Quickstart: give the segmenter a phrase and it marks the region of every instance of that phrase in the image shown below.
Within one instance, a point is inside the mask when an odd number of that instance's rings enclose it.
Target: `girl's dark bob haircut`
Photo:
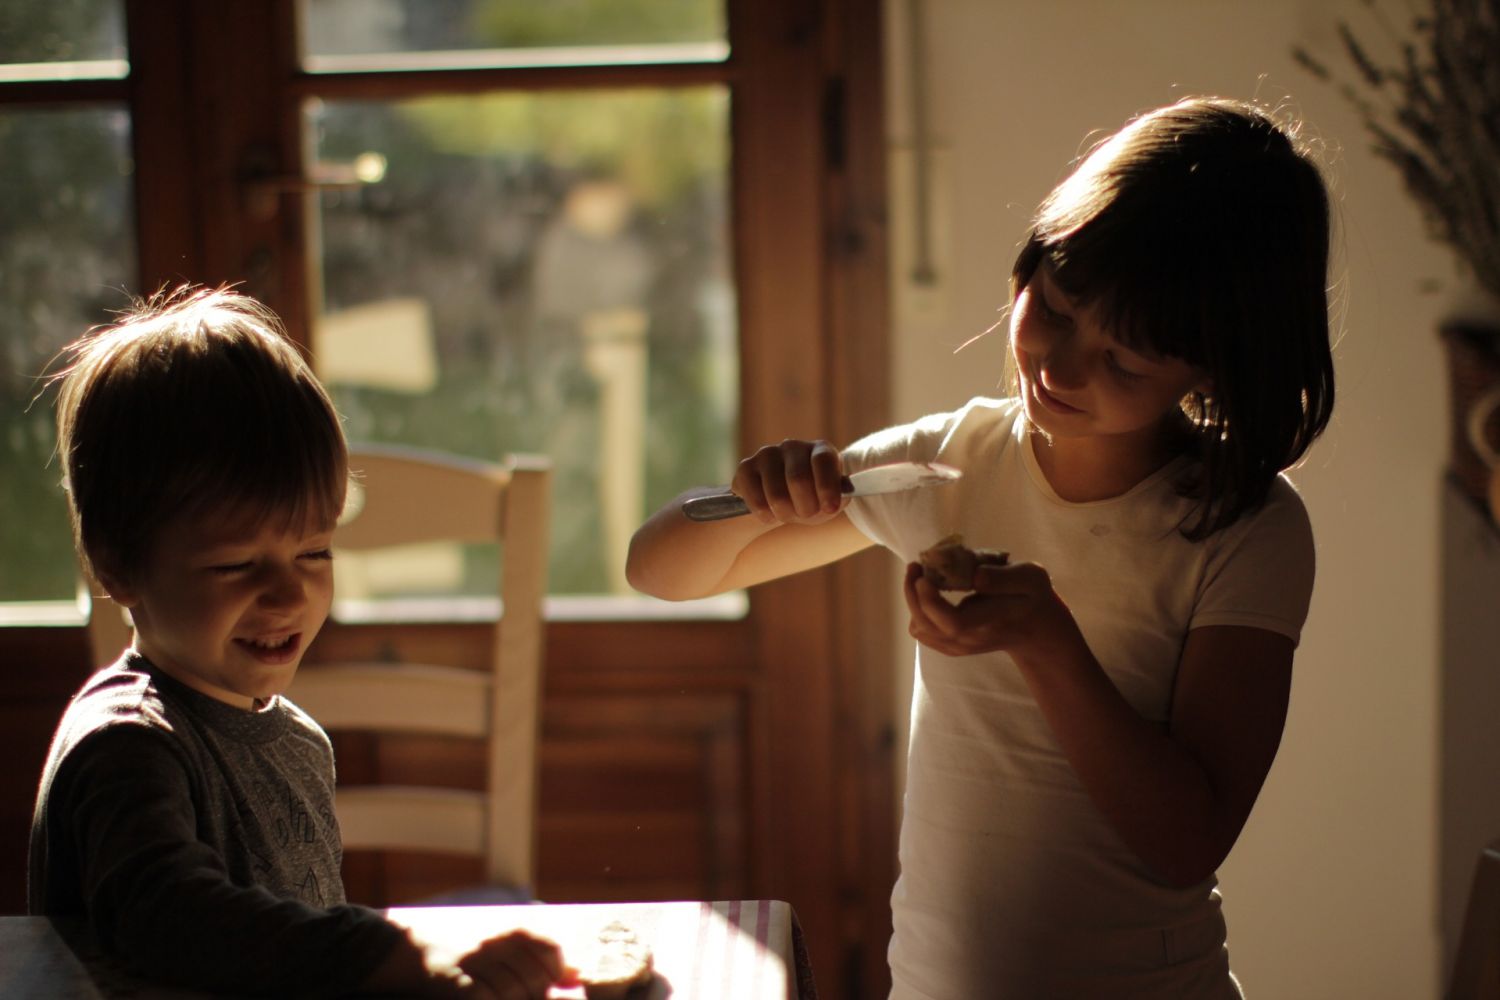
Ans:
[[[58,442],[76,544],[95,580],[133,581],[143,568],[160,530],[179,519],[208,516],[258,524],[277,516],[288,526],[333,527],[345,501],[348,453],[339,418],[328,396],[274,314],[261,303],[229,289],[186,286],[138,302],[112,325],[93,330],[67,349],[65,367],[52,379],[61,383],[57,406]]]
[[[1199,461],[1180,489],[1199,503],[1182,530],[1188,538],[1203,539],[1261,504],[1277,474],[1294,464],[1329,423],[1334,399],[1328,296],[1330,209],[1323,176],[1295,133],[1256,105],[1219,98],[1191,98],[1142,115],[1092,149],[1073,172],[1046,197],[1014,263],[1011,282],[1012,302],[1046,259],[1062,292],[1078,304],[1091,304],[1116,338],[1132,348],[1187,361],[1209,375],[1211,390],[1183,400]]]

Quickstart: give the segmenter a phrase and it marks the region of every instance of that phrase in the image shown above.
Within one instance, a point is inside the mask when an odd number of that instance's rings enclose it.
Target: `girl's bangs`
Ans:
[[[1194,264],[1168,248],[1141,246],[1141,241],[1112,238],[1111,226],[1088,226],[1053,243],[1044,242],[1042,252],[1050,263],[1054,282],[1070,300],[1093,307],[1112,336],[1129,349],[1148,356],[1176,358],[1201,367],[1205,362],[1200,313],[1196,306],[1197,292],[1206,286],[1193,287]]]

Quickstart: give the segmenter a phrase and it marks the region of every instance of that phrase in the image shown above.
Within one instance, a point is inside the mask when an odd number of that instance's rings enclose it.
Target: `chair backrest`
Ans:
[[[335,533],[335,549],[355,551],[438,541],[499,543],[501,551],[500,618],[488,632],[487,670],[431,663],[390,662],[390,648],[357,663],[320,656],[320,647],[338,653],[336,620],[312,646],[287,695],[331,732],[419,734],[473,738],[484,742],[485,792],[392,785],[350,786],[341,776],[335,803],[346,849],[404,850],[480,856],[487,881],[514,887],[534,886],[536,781],[549,529],[551,472],[546,459],[516,455],[497,465],[409,449],[366,447],[351,450],[350,465],[361,494]]]
[[[78,603],[86,618],[92,666],[98,668],[113,664],[133,639],[133,628],[126,610],[109,597],[98,585],[89,581],[87,574],[81,572],[79,578]]]
[[[1446,996],[1447,1000],[1494,1000],[1500,996],[1500,841],[1496,841],[1481,852],[1476,866],[1456,954],[1453,972]]]

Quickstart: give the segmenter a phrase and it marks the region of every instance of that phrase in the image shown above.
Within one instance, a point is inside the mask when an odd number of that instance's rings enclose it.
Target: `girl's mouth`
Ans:
[[[1046,390],[1042,384],[1041,379],[1034,374],[1031,380],[1031,384],[1033,395],[1042,406],[1051,411],[1060,415],[1069,415],[1081,413],[1081,409],[1064,402]]]
[[[257,636],[252,638],[235,638],[235,643],[254,658],[266,664],[284,664],[292,661],[300,654],[303,635],[299,632]]]

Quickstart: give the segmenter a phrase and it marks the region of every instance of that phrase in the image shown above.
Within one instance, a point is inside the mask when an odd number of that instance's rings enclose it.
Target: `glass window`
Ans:
[[[53,393],[42,394],[40,377],[62,347],[127,303],[124,290],[137,285],[129,117],[123,110],[88,110],[0,112],[0,148],[26,151],[0,160],[0,301],[0,497],[0,602],[71,599],[75,591],[75,567],[58,462],[54,456]]]
[[[0,7],[0,81],[25,79],[122,78],[127,74],[123,0],[6,0]]]
[[[445,97],[391,103],[317,102],[308,111],[320,169],[384,161],[379,183],[325,191],[320,197],[322,300],[313,329],[313,353],[354,440],[422,446],[490,460],[512,451],[548,455],[555,467],[551,587],[553,594],[629,594],[622,567],[629,536],[648,513],[690,482],[726,482],[732,471],[738,410],[737,330],[728,231],[728,93],[723,87]],[[420,577],[432,588],[486,592],[494,566],[430,556],[425,569],[411,563],[390,574],[408,592]],[[342,597],[382,596],[341,579]]]
[[[488,0],[302,0],[304,65],[311,71],[530,64],[563,65],[689,61],[722,61],[728,54],[723,0]]]

